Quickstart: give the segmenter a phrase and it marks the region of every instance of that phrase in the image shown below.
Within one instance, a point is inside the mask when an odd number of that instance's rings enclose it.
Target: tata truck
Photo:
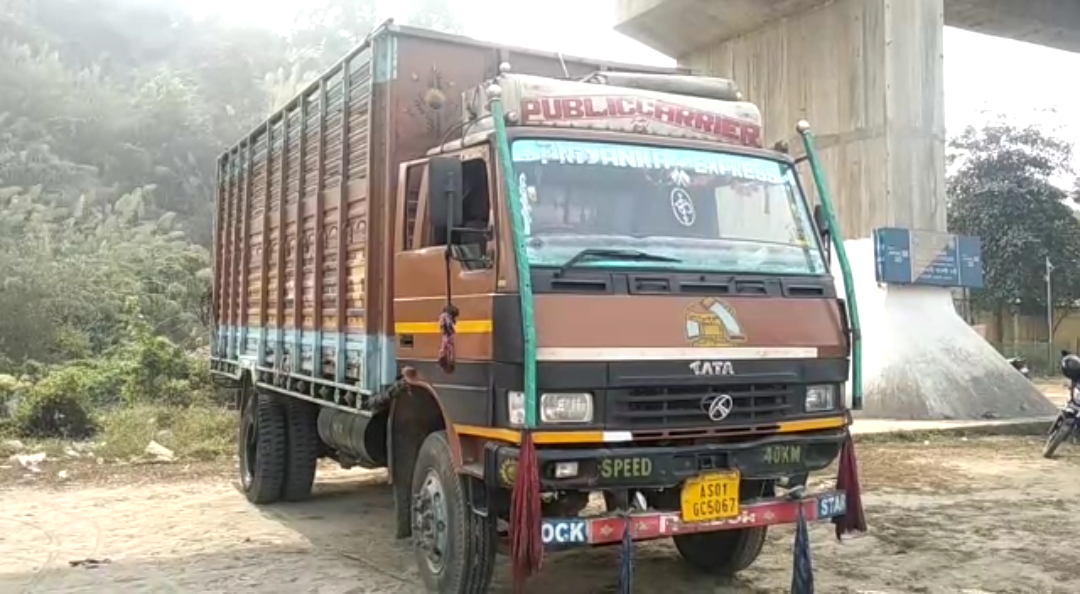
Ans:
[[[546,551],[668,538],[690,566],[725,576],[748,568],[760,554],[769,526],[844,515],[843,491],[807,491],[807,477],[836,461],[852,421],[844,394],[853,350],[845,306],[830,270],[827,226],[808,201],[792,155],[764,148],[760,112],[727,80],[519,49],[394,24],[390,20],[285,106],[222,154],[218,162],[214,255],[212,369],[218,383],[235,391],[239,413],[239,468],[242,491],[255,505],[310,498],[318,459],[331,459],[345,468],[389,469],[398,538],[412,538],[425,587],[439,593],[487,592],[497,551],[505,545],[525,435],[535,454],[542,515],[536,528]]]

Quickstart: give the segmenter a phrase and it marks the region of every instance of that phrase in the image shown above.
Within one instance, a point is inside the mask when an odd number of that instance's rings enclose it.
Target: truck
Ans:
[[[857,315],[852,295],[839,296],[830,251],[842,249],[819,169],[813,168],[819,204],[811,206],[797,164],[817,157],[805,125],[806,155],[764,146],[761,114],[729,80],[514,48],[386,22],[291,101],[219,156],[215,202],[211,369],[218,384],[234,391],[239,415],[238,457],[241,491],[254,504],[304,500],[311,495],[318,459],[331,459],[345,468],[387,469],[394,505],[396,538],[413,538],[422,581],[433,593],[487,592],[498,550],[507,550],[526,576],[545,552],[670,538],[685,562],[705,572],[728,576],[747,568],[759,557],[770,525],[851,517],[853,485],[811,493],[807,477],[832,465],[850,443],[850,424],[860,396],[844,397],[858,367]]]

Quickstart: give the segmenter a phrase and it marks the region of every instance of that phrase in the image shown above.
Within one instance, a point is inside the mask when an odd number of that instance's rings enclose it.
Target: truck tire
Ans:
[[[284,406],[286,424],[287,444],[284,481],[282,497],[286,502],[302,501],[310,497],[315,478],[320,442],[316,421],[318,410],[315,405],[296,399],[289,399]]]
[[[248,500],[256,504],[268,504],[278,501],[281,497],[285,476],[286,442],[286,422],[283,407],[268,394],[255,394],[247,403],[241,415],[240,432],[238,441],[241,488]]]
[[[767,527],[757,527],[708,533],[674,536],[673,540],[676,548],[685,561],[695,568],[706,573],[719,576],[731,576],[749,567],[756,561],[762,550],[767,532]]]
[[[444,430],[428,435],[420,449],[414,470],[412,485],[412,529],[419,571],[428,591],[440,594],[481,594],[487,592],[492,577],[495,555],[496,534],[494,521],[489,517],[483,517],[474,513],[467,499],[465,478],[454,471],[449,444]]]

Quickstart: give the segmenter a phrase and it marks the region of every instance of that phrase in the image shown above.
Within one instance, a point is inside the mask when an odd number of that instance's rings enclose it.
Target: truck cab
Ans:
[[[793,519],[792,506],[754,508],[754,501],[775,501],[778,486],[789,492],[803,488],[809,474],[835,461],[851,421],[843,398],[849,367],[845,324],[819,229],[790,156],[761,148],[761,121],[755,106],[740,101],[729,80],[601,74],[574,82],[514,74],[505,66],[502,76],[470,92],[463,138],[402,166],[396,218],[393,295],[397,363],[412,384],[432,394],[448,424],[461,471],[486,488],[482,510],[506,519],[526,415],[520,269],[528,270],[536,337],[537,426],[534,433],[545,505],[544,545],[552,547],[613,543],[622,538],[618,510],[642,511],[638,540],[672,536],[688,561],[711,572],[730,573],[746,568],[758,554],[768,524]],[[487,105],[494,93],[503,103],[510,167],[499,160],[500,140]],[[577,529],[591,492],[602,492],[607,512]],[[842,497],[830,492],[812,512],[828,518],[843,510]],[[523,225],[514,229],[508,185],[516,186]],[[452,334],[436,322],[446,310],[454,313]],[[526,267],[515,261],[514,241],[525,244]],[[453,362],[445,358],[447,340],[453,340]]]

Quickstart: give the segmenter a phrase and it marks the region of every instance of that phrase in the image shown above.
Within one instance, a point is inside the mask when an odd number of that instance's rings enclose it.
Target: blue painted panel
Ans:
[[[295,372],[314,375],[315,345],[319,343],[324,354],[333,360],[335,380],[341,383],[355,383],[359,389],[375,391],[391,383],[396,376],[397,368],[393,338],[369,335],[364,333],[348,333],[305,331],[270,327],[262,328],[232,328],[224,327],[218,329],[212,350],[214,356],[233,361],[254,358],[260,366],[271,367],[280,366],[281,357],[289,356]],[[299,369],[295,365],[296,360],[292,356],[299,345]],[[338,355],[343,351],[344,357]]]
[[[980,238],[942,233],[917,231],[901,228],[881,228],[873,230],[877,281],[882,283],[950,287],[982,288],[983,284],[981,245]]]

